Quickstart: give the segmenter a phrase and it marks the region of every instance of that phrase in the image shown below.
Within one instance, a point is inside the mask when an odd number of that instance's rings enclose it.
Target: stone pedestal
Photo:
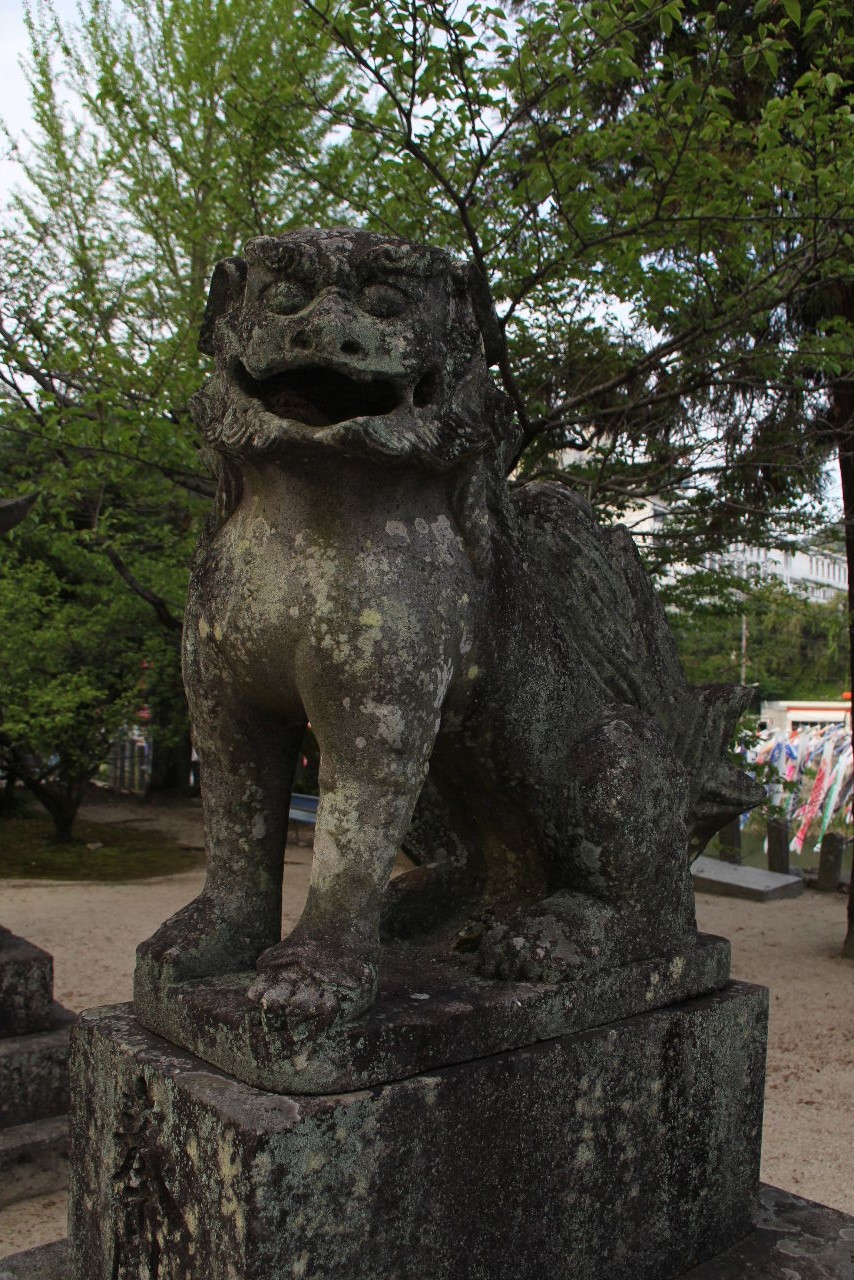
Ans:
[[[279,1094],[318,1094],[347,1093],[425,1074],[435,1069],[486,1057],[610,1023],[720,990],[730,979],[730,944],[725,938],[699,934],[676,953],[605,968],[582,970],[574,981],[559,983],[502,982],[479,976],[474,953],[453,953],[446,948],[396,943],[384,946],[376,1002],[361,1018],[324,1032],[310,1042],[292,1040],[284,1014],[269,1013],[246,997],[256,975],[254,971],[166,984],[146,965],[137,965],[134,988],[135,1015],[142,1026],[256,1088]]]
[[[758,1183],[767,1009],[765,990],[733,982],[715,993],[596,1027],[352,1092],[289,1096],[251,1088],[141,1028],[128,1005],[84,1014],[74,1031],[72,1056],[72,1179],[69,1276],[74,1280],[521,1280],[670,1280],[748,1234]]]
[[[0,1129],[0,1205],[63,1187],[67,1179],[68,1111],[68,1058],[69,1030],[74,1015],[53,1001],[53,961],[49,953],[0,927]]]
[[[51,1025],[53,1009],[53,957],[40,948],[0,926],[0,1037],[16,1037],[39,1032]]]
[[[750,1233],[723,1253],[685,1273],[680,1280],[793,1280],[793,1266],[797,1268],[798,1280],[848,1280],[854,1276],[854,1217],[771,1186],[761,1186]],[[67,1241],[63,1240],[8,1257],[0,1263],[0,1280],[68,1280]]]

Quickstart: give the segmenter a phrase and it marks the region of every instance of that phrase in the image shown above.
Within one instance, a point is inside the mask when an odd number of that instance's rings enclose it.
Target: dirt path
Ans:
[[[771,1008],[762,1179],[854,1214],[854,965],[838,955],[845,930],[845,897],[806,892],[799,899],[763,904],[699,895],[698,917],[701,930],[731,938],[734,976],[771,987]],[[198,870],[160,879],[121,884],[3,881],[0,917],[5,925],[54,954],[57,999],[75,1010],[130,999],[135,946],[200,889],[204,874]],[[0,1256],[64,1235],[65,1197],[53,1195],[6,1209],[0,1216]],[[202,845],[201,813],[197,808],[99,803],[86,808],[85,816],[92,821],[132,821],[166,830],[184,844]],[[295,924],[307,891],[310,868],[310,847],[290,842],[286,853],[284,931]]]
[[[762,1176],[765,1181],[854,1214],[854,963],[840,956],[847,923],[845,895],[807,891],[797,899],[762,904],[703,895],[696,898],[700,929],[731,938],[734,977],[770,987],[770,1013],[762,1165]]]

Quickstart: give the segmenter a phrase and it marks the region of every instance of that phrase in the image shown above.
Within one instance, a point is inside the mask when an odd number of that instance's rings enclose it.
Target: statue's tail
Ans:
[[[696,732],[685,734],[682,746],[683,755],[690,773],[701,784],[694,790],[691,817],[691,857],[697,856],[716,832],[739,815],[761,804],[766,798],[765,788],[728,760],[728,750],[739,719],[749,703],[753,693],[751,688],[739,685],[718,684],[699,687],[690,691],[698,701],[704,714],[697,717]]]
[[[626,528],[600,526],[584,498],[557,484],[529,484],[514,490],[513,504],[519,524],[521,547],[550,601],[556,617],[615,702],[636,706],[657,720],[690,775],[692,800],[689,819],[694,857],[717,829],[764,799],[764,789],[728,761],[728,747],[739,718],[751,697],[751,689],[732,684],[693,688],[688,685],[666,616],[632,539]]]

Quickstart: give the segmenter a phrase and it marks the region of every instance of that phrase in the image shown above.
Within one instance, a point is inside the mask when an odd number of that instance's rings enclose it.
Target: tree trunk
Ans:
[[[0,790],[0,817],[7,819],[13,818],[18,812],[20,803],[16,791],[16,784],[19,779],[18,775],[10,765],[4,764],[5,784]]]
[[[71,813],[67,811],[56,810],[51,813],[54,825],[53,843],[62,844],[73,843],[73,825],[76,811]]]
[[[51,785],[30,780],[25,777],[23,781],[30,792],[48,812],[53,822],[54,827],[53,842],[60,844],[72,843],[73,838],[73,825],[88,779],[84,779],[76,784],[58,785]]]
[[[841,380],[835,385],[833,399],[834,418],[839,425],[839,462],[843,504],[844,527],[848,576],[848,622],[850,671],[849,688],[854,693],[854,380]],[[854,960],[854,866],[852,872],[848,898],[848,931],[843,947],[843,955]],[[852,744],[854,744],[854,702],[852,702]]]

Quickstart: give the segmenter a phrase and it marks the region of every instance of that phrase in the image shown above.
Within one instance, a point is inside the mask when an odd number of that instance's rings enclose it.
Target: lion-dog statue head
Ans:
[[[513,442],[510,411],[489,377],[483,334],[495,328],[478,274],[443,251],[363,231],[342,229],[260,237],[248,242],[244,258],[228,258],[215,268],[199,346],[217,360],[217,372],[195,401],[194,412],[211,447],[233,456],[335,448],[356,455],[372,454],[445,471],[464,460],[494,450],[504,459]]]

